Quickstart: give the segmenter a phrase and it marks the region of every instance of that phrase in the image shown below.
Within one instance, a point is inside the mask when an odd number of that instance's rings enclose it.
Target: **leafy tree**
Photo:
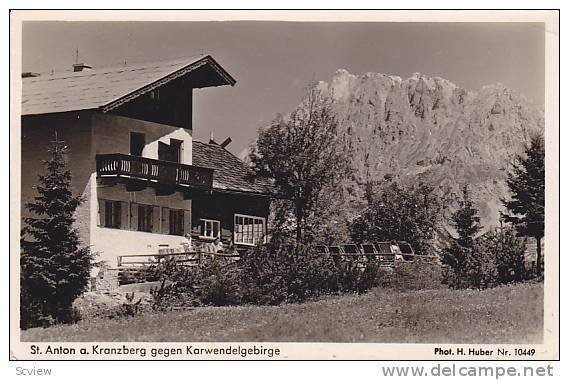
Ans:
[[[38,176],[40,182],[36,188],[38,193],[34,201],[24,206],[36,216],[25,218],[21,238],[20,278],[21,294],[21,327],[25,328],[53,323],[69,323],[73,317],[72,302],[87,289],[92,262],[92,256],[88,247],[81,247],[76,229],[72,227],[74,220],[73,213],[82,201],[81,196],[73,196],[71,190],[71,172],[66,169],[64,157],[66,148],[56,135],[50,150],[51,156],[45,163],[47,174]]]
[[[473,287],[479,288],[490,285],[494,280],[496,271],[494,257],[489,254],[489,252],[481,248],[475,241],[476,236],[481,229],[480,220],[477,209],[475,208],[467,186],[465,185],[462,190],[462,198],[459,202],[459,207],[452,215],[452,225],[456,230],[458,237],[452,239],[450,245],[445,251],[443,255],[443,262],[451,272],[451,276],[447,280],[451,285],[458,288]]]
[[[534,135],[531,139],[530,145],[526,147],[524,153],[515,157],[512,169],[508,174],[507,183],[511,193],[511,199],[502,201],[507,211],[503,216],[505,220],[513,225],[519,235],[534,238],[537,244],[536,270],[538,277],[542,272],[542,258],[541,241],[544,235],[545,195],[545,147],[542,135]]]
[[[290,202],[282,202],[283,206],[289,205],[295,224],[296,244],[303,244],[313,239],[312,230],[317,222],[323,221],[314,214],[322,211],[322,207],[327,207],[326,202],[321,201],[326,189],[333,191],[341,191],[340,181],[348,171],[348,162],[345,150],[338,136],[338,123],[332,105],[332,99],[315,86],[312,86],[299,106],[288,116],[279,116],[266,128],[260,130],[256,143],[251,150],[250,158],[251,164],[257,175],[265,176],[273,179],[278,196]],[[282,212],[283,217],[287,212]]]
[[[436,192],[434,188],[426,184],[403,186],[395,182],[388,182],[383,185],[376,194],[368,190],[368,207],[349,226],[351,236],[354,241],[360,243],[374,241],[405,241],[411,244],[418,254],[432,254],[435,249],[434,244],[437,234],[437,230],[442,218],[443,202]]]

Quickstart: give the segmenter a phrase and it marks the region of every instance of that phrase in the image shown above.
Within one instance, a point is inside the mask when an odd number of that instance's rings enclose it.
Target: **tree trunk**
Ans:
[[[296,246],[297,250],[299,249],[302,239],[302,228],[303,230],[302,223],[303,223],[302,216],[302,206],[298,205],[297,204],[295,208],[296,224]]]
[[[542,273],[542,260],[541,237],[537,237],[536,239],[537,243],[536,252],[536,272],[537,277],[540,277]]]

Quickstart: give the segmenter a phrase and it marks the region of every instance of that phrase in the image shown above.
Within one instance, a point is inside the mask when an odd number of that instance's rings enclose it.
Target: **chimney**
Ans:
[[[209,144],[212,144],[217,145],[217,144],[214,139],[214,135],[212,130],[210,133],[210,137]]]
[[[92,66],[89,65],[85,63],[75,63],[77,64],[73,64],[73,71],[76,72],[87,71],[92,69]]]
[[[233,140],[229,137],[228,137],[219,145],[223,148],[224,148],[229,145],[232,141]]]

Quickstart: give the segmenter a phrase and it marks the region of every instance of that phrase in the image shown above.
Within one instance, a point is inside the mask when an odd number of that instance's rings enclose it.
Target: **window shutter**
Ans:
[[[153,206],[152,210],[152,232],[155,233],[160,233],[160,207],[158,206]]]
[[[130,229],[134,231],[138,231],[138,204],[136,203],[130,203]]]
[[[183,211],[184,216],[183,225],[184,231],[184,235],[189,234],[191,234],[192,227],[192,223],[191,212],[192,211],[186,210]]]
[[[163,207],[162,210],[162,233],[165,234],[169,234],[169,229],[170,213],[170,209],[165,207]]]
[[[121,201],[120,203],[121,211],[121,223],[120,228],[124,230],[128,230],[129,229],[128,218],[128,202]]]
[[[101,227],[104,226],[105,216],[105,200],[99,198],[98,201],[98,221],[97,225]]]

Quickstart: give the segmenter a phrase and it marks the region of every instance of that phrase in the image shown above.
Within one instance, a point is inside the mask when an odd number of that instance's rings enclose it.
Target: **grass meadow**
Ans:
[[[542,342],[543,320],[543,285],[539,283],[528,283],[483,290],[454,290],[446,289],[411,291],[396,291],[385,288],[376,288],[363,295],[329,296],[316,301],[278,306],[198,307],[186,310],[142,314],[134,317],[108,320],[101,319],[85,320],[73,325],[62,325],[45,328],[34,328],[22,332],[21,341],[58,341],[62,342],[81,341],[112,341],[165,342],[169,341],[200,342],[246,341],[295,342],[354,342],[411,343],[536,343]]]

